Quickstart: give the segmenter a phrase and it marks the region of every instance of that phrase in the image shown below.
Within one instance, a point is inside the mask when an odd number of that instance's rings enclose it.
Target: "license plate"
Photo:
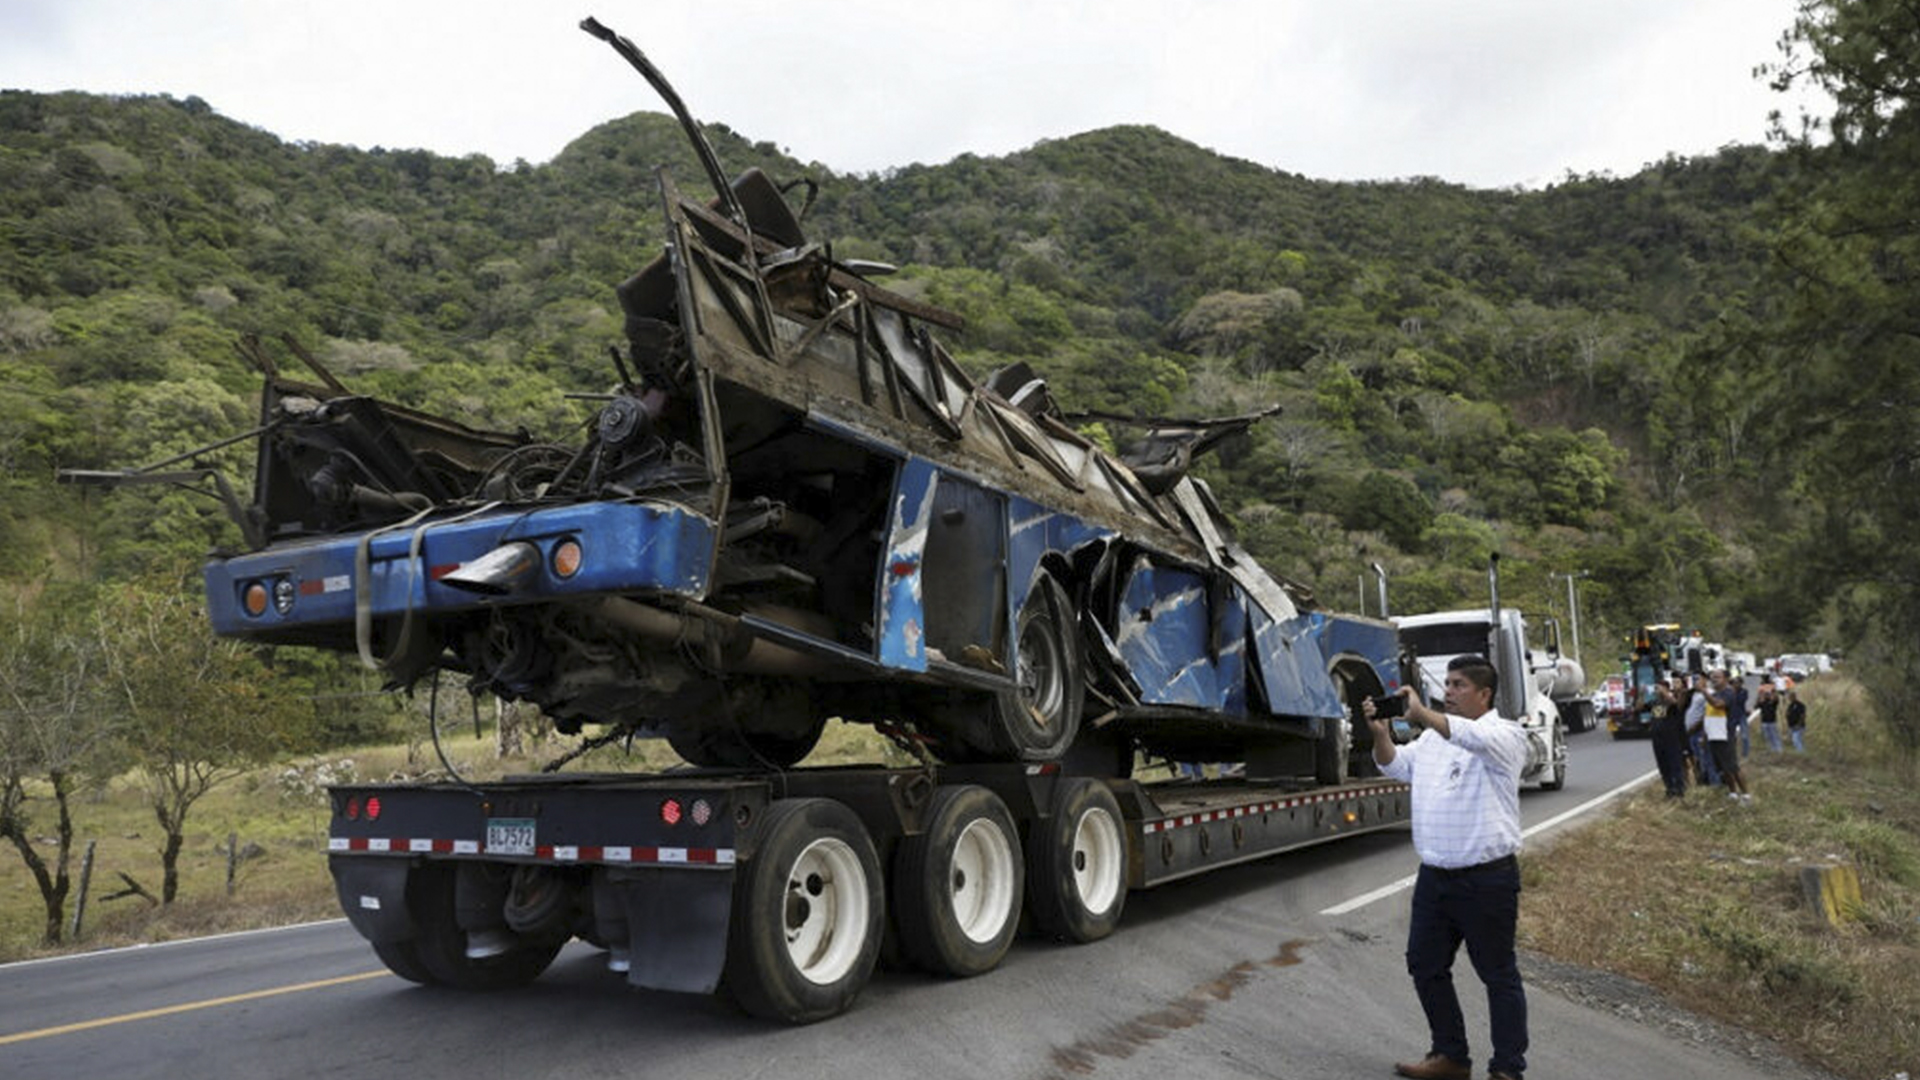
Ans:
[[[534,855],[536,850],[536,824],[534,819],[518,818],[490,818],[487,822],[485,851],[490,854],[526,856]]]

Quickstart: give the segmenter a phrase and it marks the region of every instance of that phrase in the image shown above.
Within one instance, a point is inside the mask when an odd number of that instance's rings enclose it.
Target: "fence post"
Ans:
[[[235,888],[236,869],[238,860],[237,837],[237,832],[231,830],[228,838],[226,876],[226,892],[229,897],[233,895]]]
[[[83,858],[77,896],[71,921],[69,938],[77,943],[81,935],[85,910],[89,891],[91,874],[94,863],[96,840],[89,840]]]

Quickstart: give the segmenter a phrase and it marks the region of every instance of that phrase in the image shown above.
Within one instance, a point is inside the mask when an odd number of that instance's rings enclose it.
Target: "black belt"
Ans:
[[[1427,864],[1422,867],[1443,877],[1454,878],[1490,871],[1498,871],[1518,868],[1516,855],[1509,854],[1498,858],[1470,866],[1455,868],[1443,868]]]

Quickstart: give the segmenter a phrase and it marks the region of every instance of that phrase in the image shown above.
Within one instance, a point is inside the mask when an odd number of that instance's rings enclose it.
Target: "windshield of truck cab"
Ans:
[[[1484,655],[1489,649],[1489,625],[1484,623],[1451,623],[1414,627],[1402,627],[1399,632],[1401,643],[1412,647],[1418,656],[1446,656],[1471,653]]]

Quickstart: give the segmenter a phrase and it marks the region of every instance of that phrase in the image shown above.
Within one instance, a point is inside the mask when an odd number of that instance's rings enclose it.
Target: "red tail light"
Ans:
[[[344,816],[350,820],[358,820],[361,809],[359,797],[355,796],[348,799],[345,806],[344,812]]]
[[[376,796],[371,796],[366,800],[365,807],[365,812],[367,820],[372,821],[377,820],[381,812],[381,800]]]
[[[668,798],[661,803],[660,814],[662,821],[669,825],[677,825],[682,818],[683,808],[678,799]]]

